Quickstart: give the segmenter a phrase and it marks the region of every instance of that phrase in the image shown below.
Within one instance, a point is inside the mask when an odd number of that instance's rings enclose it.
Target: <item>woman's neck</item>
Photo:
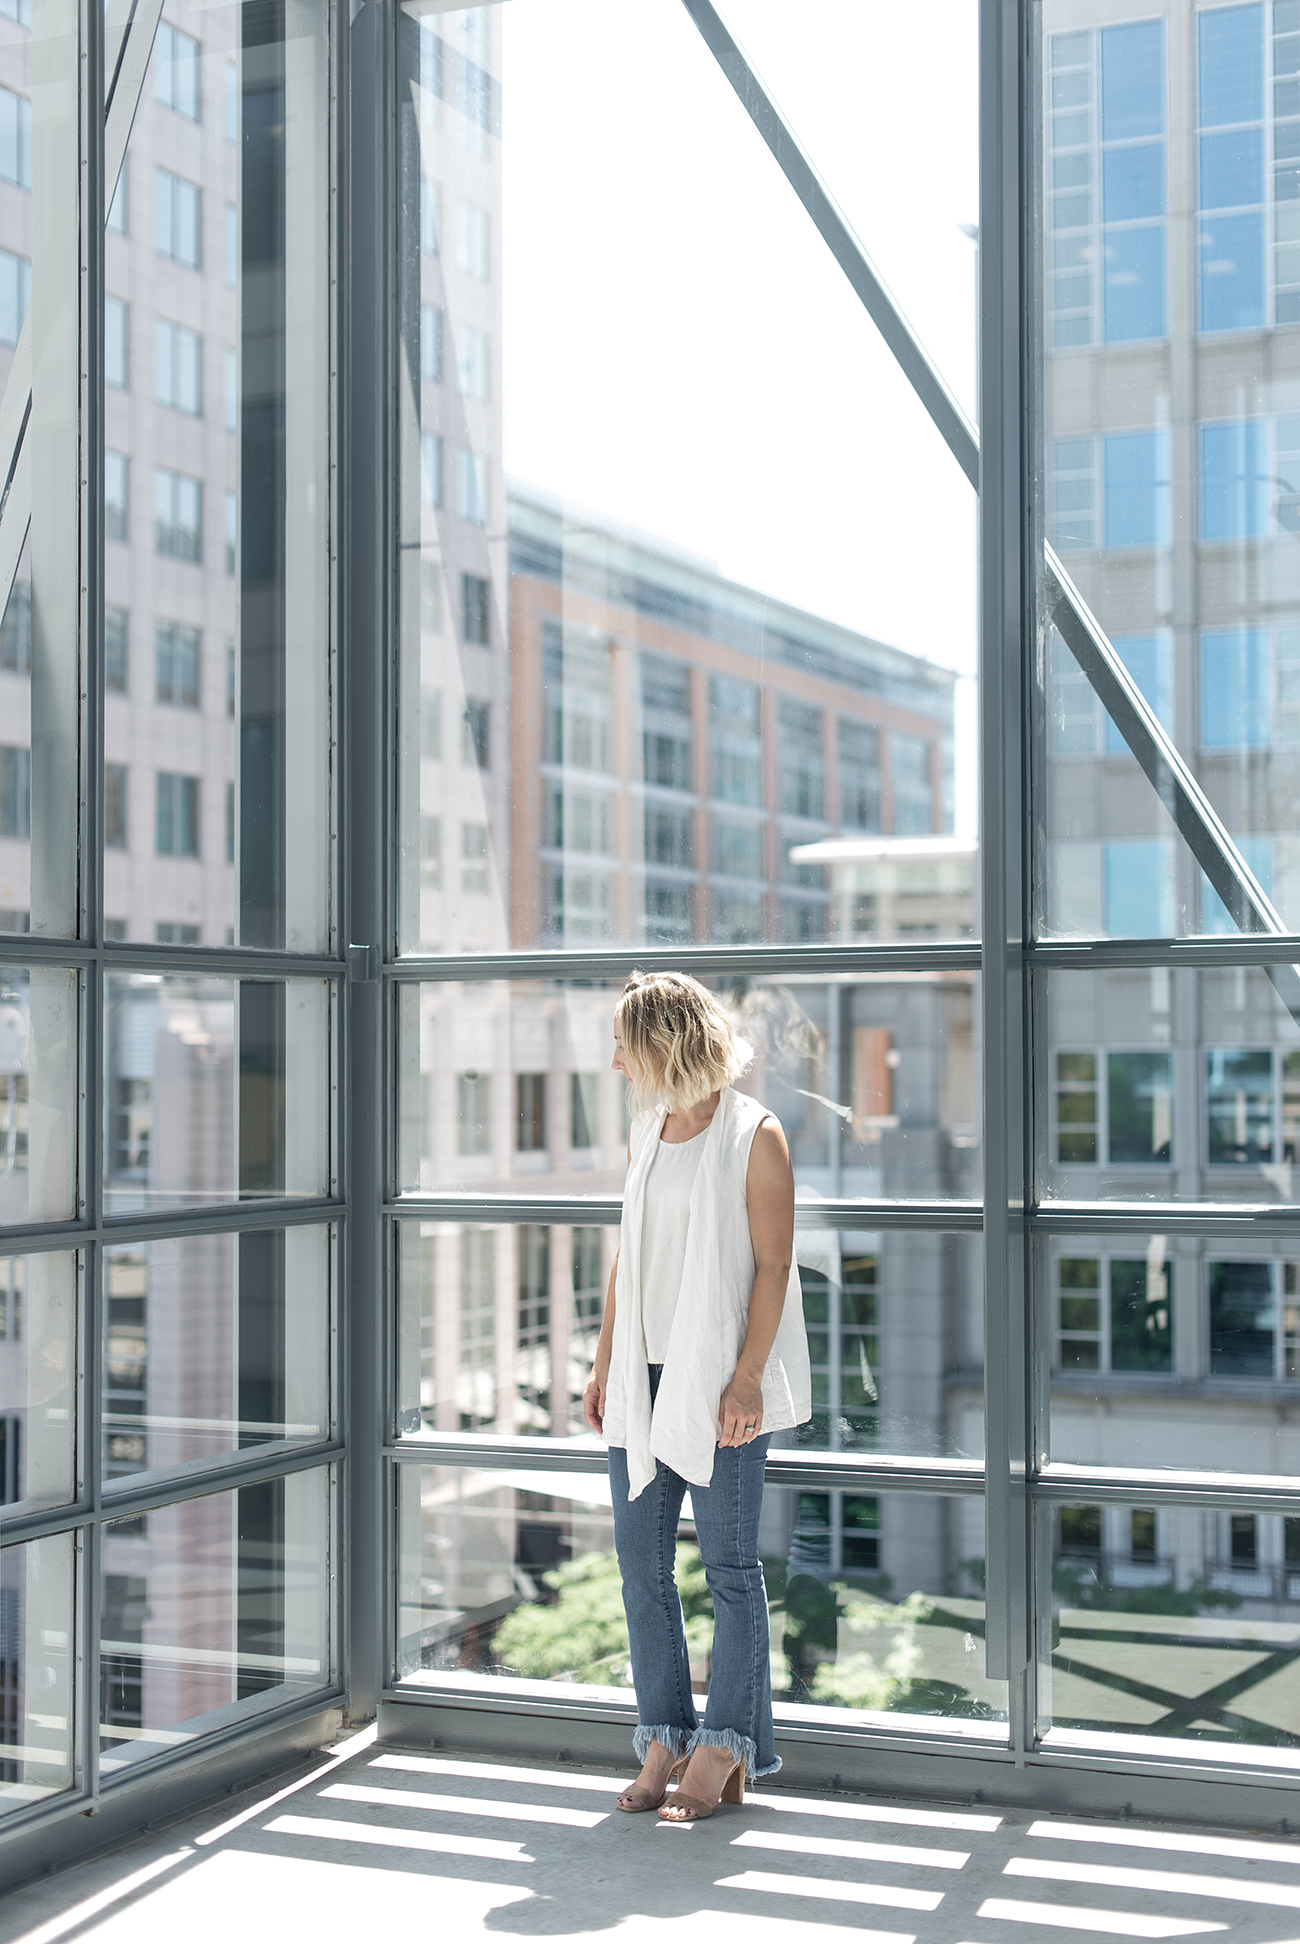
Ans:
[[[689,1140],[705,1130],[712,1121],[720,1100],[720,1093],[716,1090],[683,1111],[668,1114],[664,1124],[664,1133],[677,1140]]]

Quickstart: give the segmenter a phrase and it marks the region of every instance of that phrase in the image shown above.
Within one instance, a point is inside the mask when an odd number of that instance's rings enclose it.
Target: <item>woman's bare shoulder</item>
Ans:
[[[788,1146],[780,1121],[773,1115],[767,1115],[755,1131],[750,1153],[751,1165],[756,1161],[762,1166],[769,1166],[779,1163],[789,1166]]]

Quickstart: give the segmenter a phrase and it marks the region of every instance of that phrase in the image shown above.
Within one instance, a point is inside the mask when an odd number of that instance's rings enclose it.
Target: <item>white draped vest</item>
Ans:
[[[636,1116],[630,1133],[630,1161],[625,1185],[615,1295],[615,1323],[604,1420],[606,1442],[627,1449],[630,1497],[635,1498],[653,1480],[658,1459],[693,1485],[708,1486],[712,1477],[721,1396],[734,1372],[745,1338],[756,1270],[746,1199],[746,1178],[753,1137],[768,1113],[753,1097],[726,1088],[704,1139],[702,1156],[691,1195],[687,1241],[680,1292],[652,1414],[642,1321],[642,1235],[646,1182],[667,1111],[661,1106]],[[784,1311],[762,1378],[763,1434],[793,1427],[811,1416],[811,1387],[799,1273],[792,1251]]]

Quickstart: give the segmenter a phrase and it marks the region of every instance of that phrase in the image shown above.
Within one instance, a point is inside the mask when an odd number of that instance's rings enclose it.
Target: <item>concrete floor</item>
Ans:
[[[287,1944],[375,1938],[450,1944],[479,1937],[585,1939],[615,1932],[622,1944],[662,1944],[671,1928],[684,1940],[743,1937],[748,1944],[998,1944],[1081,1937],[1175,1938],[1217,1934],[1234,1944],[1300,1944],[1300,1846],[1223,1834],[917,1807],[911,1803],[759,1793],[701,1825],[674,1828],[612,1810],[611,1793],[625,1778],[384,1750],[371,1731],[270,1792],[233,1799],[115,1851],[11,1892],[0,1910],[0,1944],[204,1944]]]

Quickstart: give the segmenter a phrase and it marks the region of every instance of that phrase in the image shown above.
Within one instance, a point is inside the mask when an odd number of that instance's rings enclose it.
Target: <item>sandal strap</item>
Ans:
[[[685,1809],[688,1813],[684,1816],[667,1817],[666,1820],[699,1820],[712,1816],[719,1804],[709,1803],[684,1793],[679,1788],[670,1799],[673,1809]]]

